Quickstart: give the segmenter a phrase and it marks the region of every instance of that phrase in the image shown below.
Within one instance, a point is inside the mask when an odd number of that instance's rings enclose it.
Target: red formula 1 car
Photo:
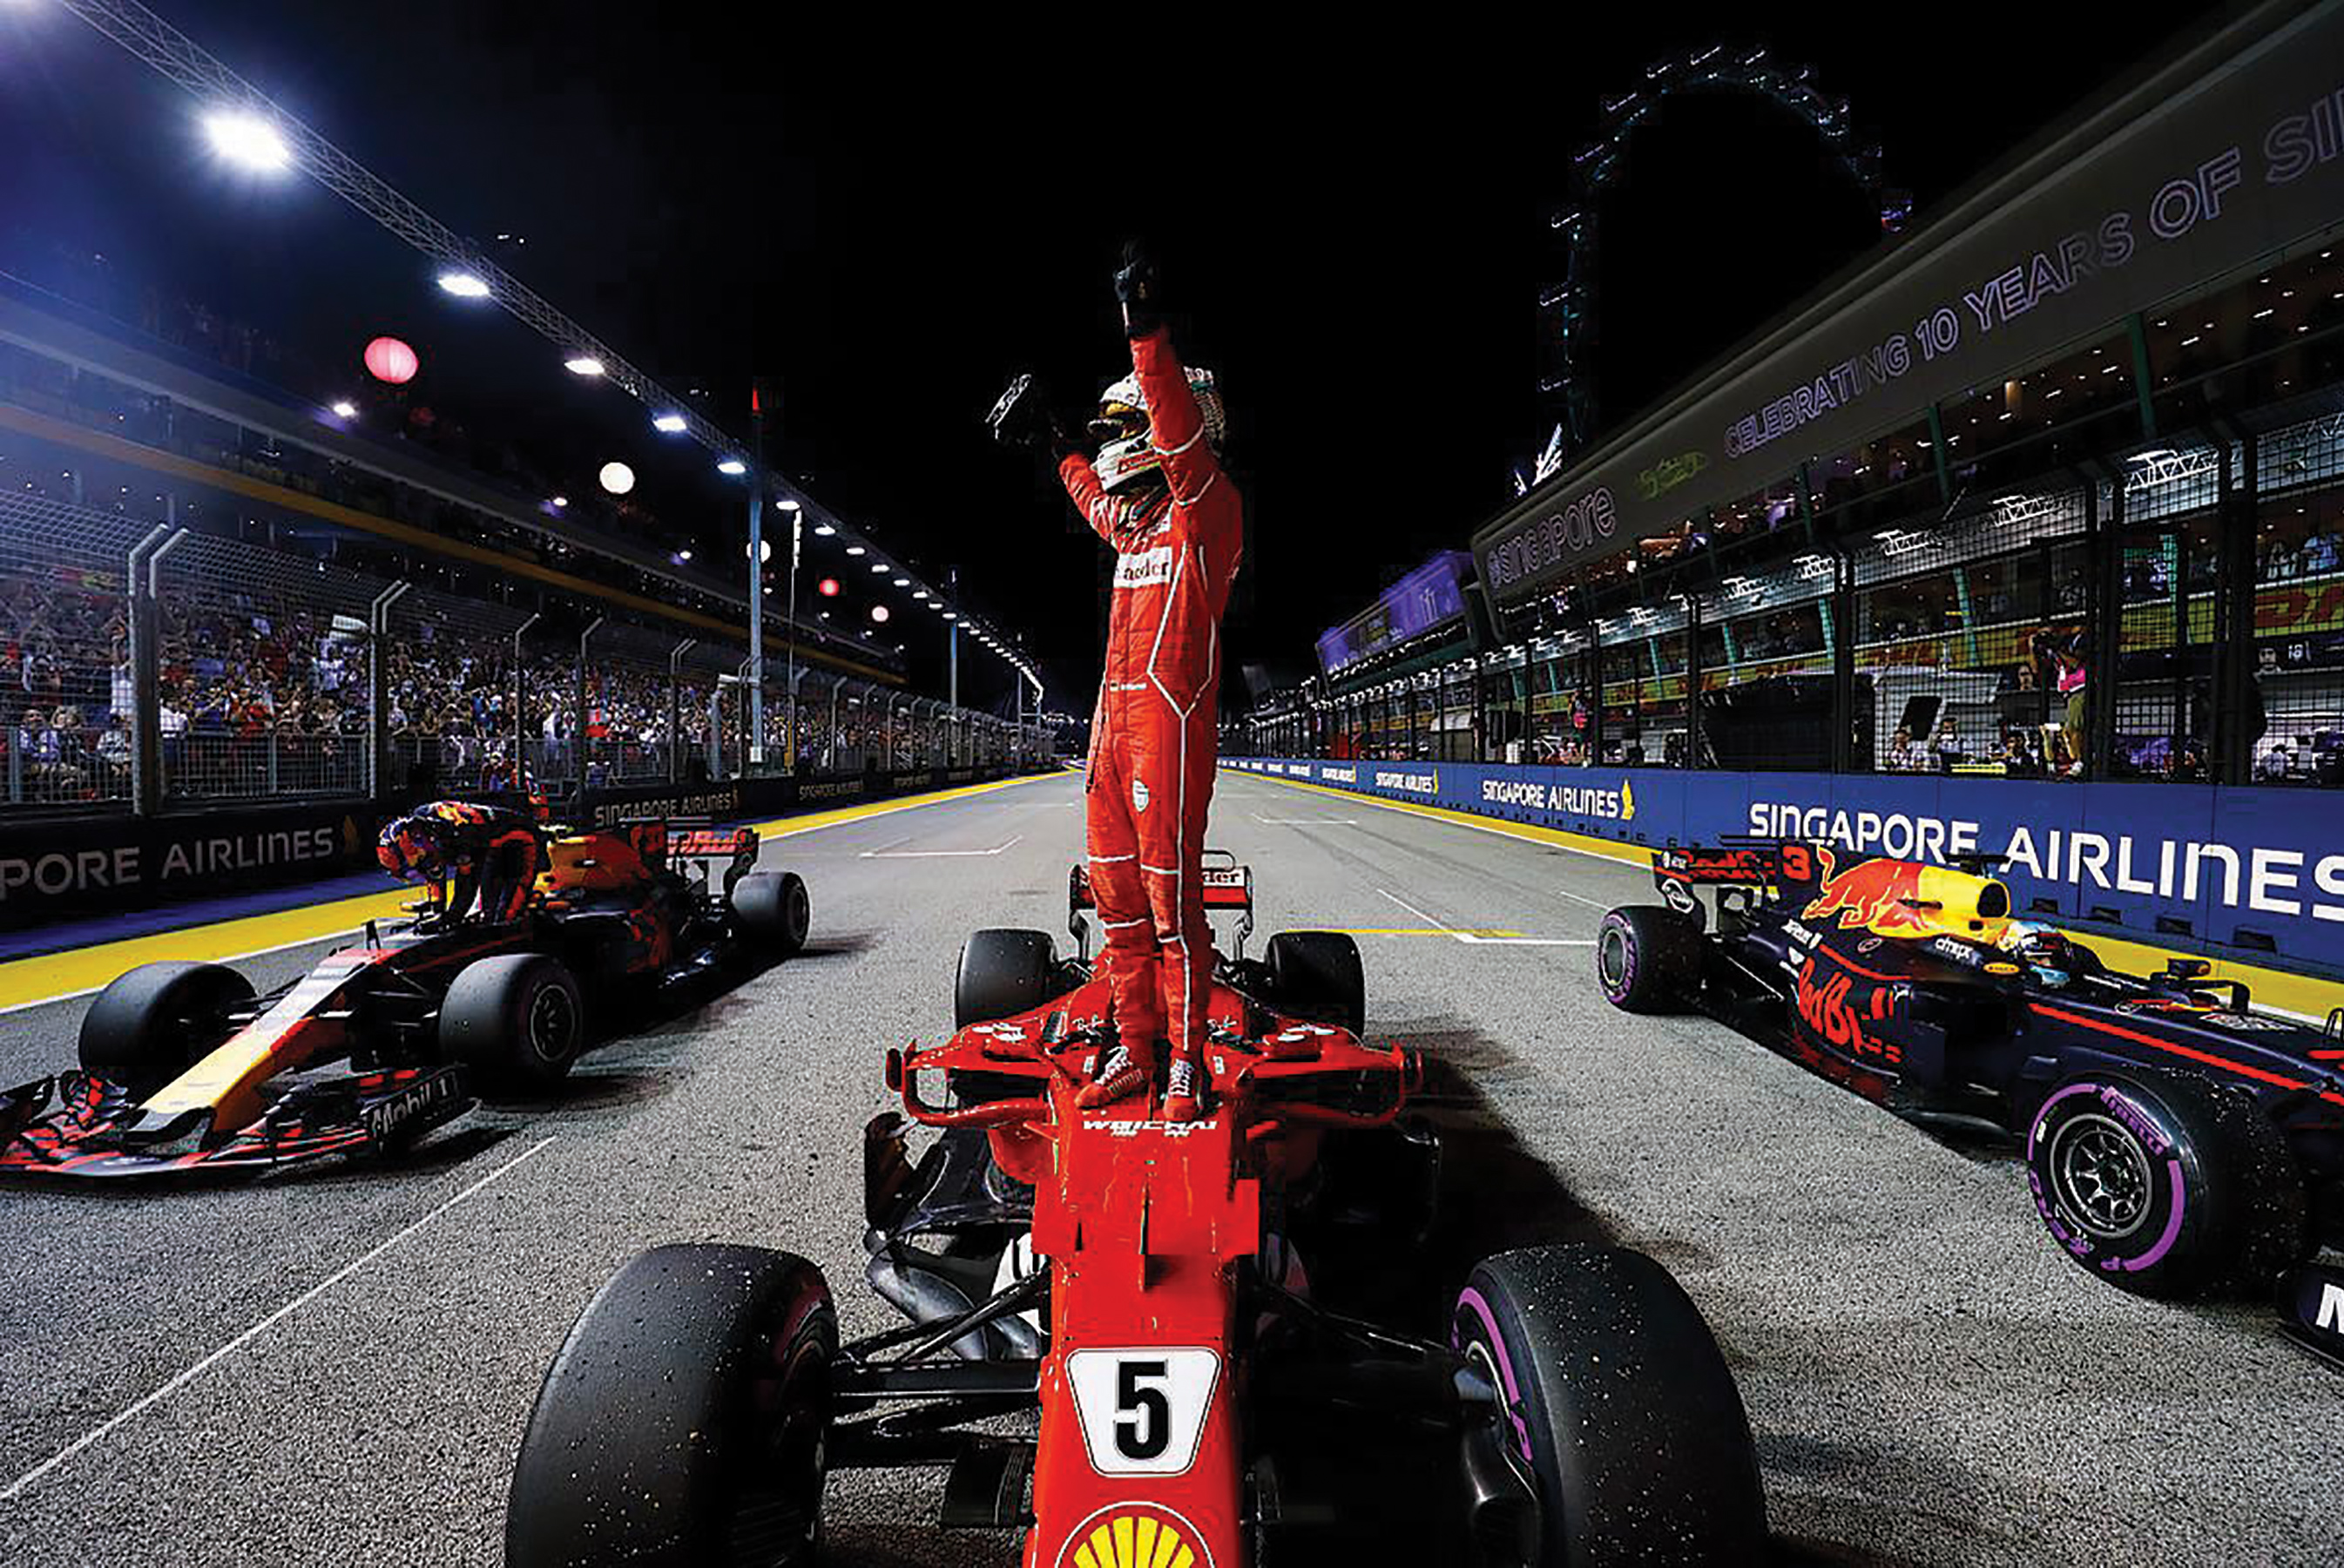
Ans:
[[[80,1028],[80,1069],[0,1093],[0,1175],[117,1177],[265,1170],[401,1148],[471,1107],[478,1092],[530,1097],[561,1078],[589,1041],[589,992],[617,1001],[710,970],[740,946],[780,957],[802,946],[809,916],[805,887],[793,873],[755,871],[756,833],[642,820],[604,832],[556,834],[520,918],[504,925],[450,916],[437,896],[417,906],[413,919],[331,953],[306,975],[263,996],[238,972],[216,963],[154,962],[120,976],[94,1000]]]
[[[1412,1052],[1362,1041],[1364,994],[1357,947],[1337,933],[1281,933],[1250,962],[1251,877],[1225,860],[1212,865],[1208,907],[1238,920],[1237,943],[1212,986],[1207,1114],[1187,1125],[1153,1119],[1155,1098],[1085,1113],[1074,1102],[1093,1060],[1111,1041],[1106,986],[1087,963],[1086,884],[1073,874],[1078,957],[1062,961],[1046,933],[981,931],[960,956],[956,1033],[939,1047],[888,1054],[887,1081],[903,1104],[866,1131],[868,1278],[911,1322],[843,1346],[824,1278],[804,1259],[747,1246],[662,1246],[623,1266],[585,1309],[543,1382],[511,1482],[505,1544],[510,1565],[805,1563],[816,1551],[826,1469],[944,1466],[943,1523],[1022,1531],[1024,1568],[1255,1568],[1291,1533],[1321,1527],[1365,1533],[1367,1561],[1394,1561],[1391,1529],[1440,1518],[1435,1549],[1404,1559],[1515,1565],[1756,1562],[1764,1550],[1764,1512],[1748,1426],[1724,1360],[1697,1310],[1658,1264],[1626,1249],[1560,1246],[1500,1253],[1470,1270],[1439,1335],[1420,1338],[1346,1316],[1313,1294],[1302,1254],[1343,1215],[1378,1238],[1384,1273],[1417,1267],[1438,1147],[1405,1113],[1421,1070]],[[907,1153],[905,1118],[945,1130],[916,1162]]]

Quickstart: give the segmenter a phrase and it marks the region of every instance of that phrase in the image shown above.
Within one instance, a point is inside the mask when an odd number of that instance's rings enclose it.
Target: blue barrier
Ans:
[[[2344,796],[2308,790],[2148,783],[2056,783],[1926,775],[1708,773],[1651,769],[1245,758],[1224,760],[1224,766],[1649,846],[1715,841],[1728,835],[1816,838],[1870,851],[1941,861],[1965,852],[2009,858],[2006,876],[2019,910],[2142,941],[2217,949],[2228,956],[2344,974]]]

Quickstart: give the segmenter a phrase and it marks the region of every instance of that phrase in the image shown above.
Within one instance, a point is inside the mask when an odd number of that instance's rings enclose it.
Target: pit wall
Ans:
[[[1743,837],[1815,839],[1880,854],[1940,861],[1964,852],[2010,858],[2004,875],[2018,910],[2103,938],[2344,980],[2344,795],[2309,789],[2240,788],[2157,783],[2046,783],[1936,776],[1716,773],[1470,764],[1225,757],[1223,768],[1553,830],[1624,851]]]

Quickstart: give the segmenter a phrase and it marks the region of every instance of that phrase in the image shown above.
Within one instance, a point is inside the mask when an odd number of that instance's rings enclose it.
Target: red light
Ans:
[[[819,595],[828,598],[834,598],[841,592],[840,582],[834,578],[824,577],[816,584]]]
[[[419,358],[412,348],[402,340],[386,336],[378,338],[369,342],[364,352],[364,362],[369,373],[383,382],[395,385],[406,383],[414,378],[419,369]]]

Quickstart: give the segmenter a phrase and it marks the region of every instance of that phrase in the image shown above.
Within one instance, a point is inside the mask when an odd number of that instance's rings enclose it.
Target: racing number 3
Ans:
[[[1066,1356],[1066,1374],[1091,1467],[1102,1475],[1177,1475],[1194,1464],[1217,1383],[1221,1357],[1208,1347],[1146,1347],[1076,1350]]]
[[[1167,1366],[1163,1361],[1127,1360],[1118,1366],[1114,1440],[1118,1452],[1129,1461],[1144,1462],[1160,1459],[1170,1441],[1170,1409],[1160,1384],[1167,1379]]]

